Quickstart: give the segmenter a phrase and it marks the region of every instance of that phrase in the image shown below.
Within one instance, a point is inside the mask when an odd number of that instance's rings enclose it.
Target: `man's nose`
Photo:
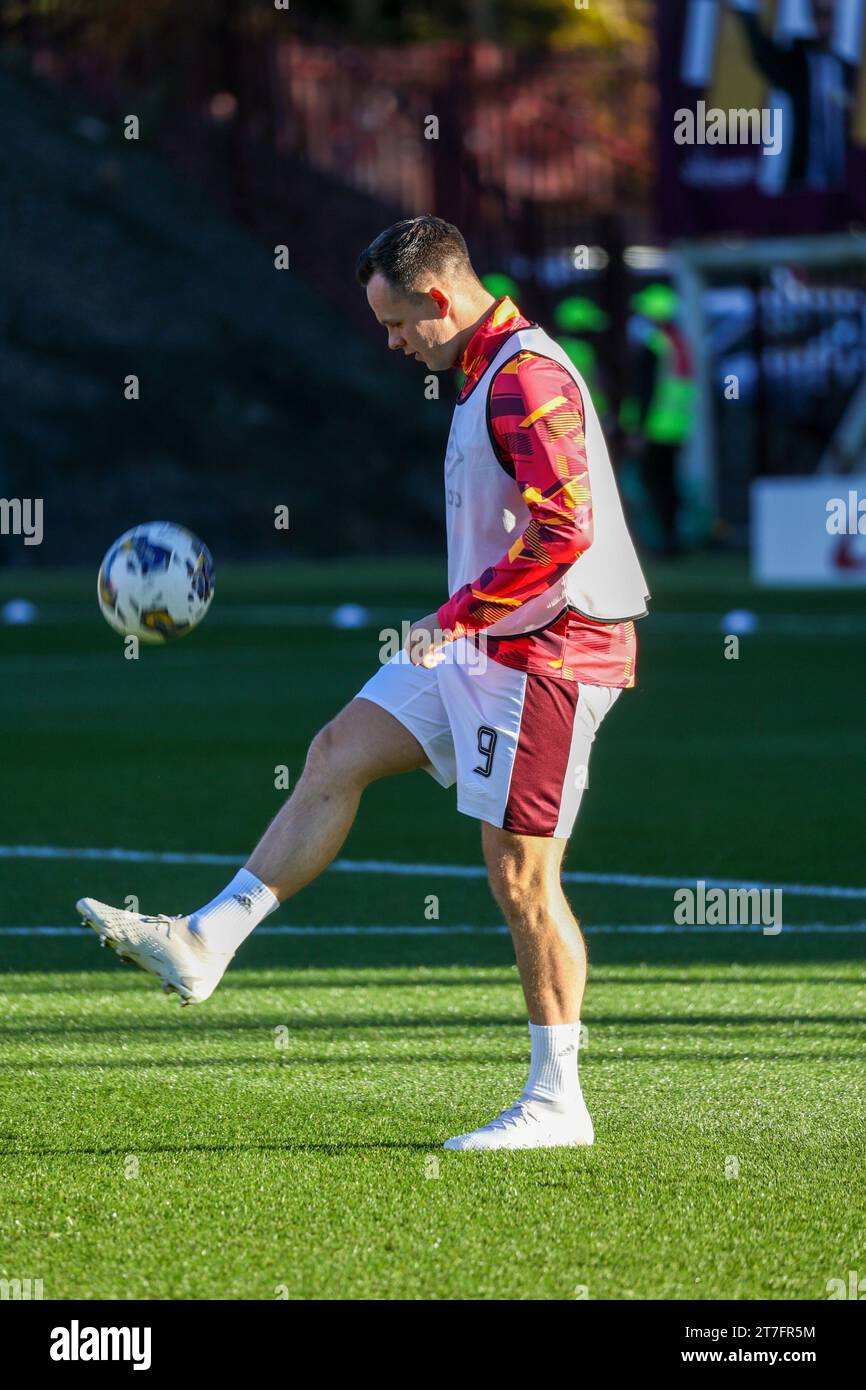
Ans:
[[[388,345],[390,350],[403,350],[405,347],[405,339],[400,334],[389,334],[389,340]]]

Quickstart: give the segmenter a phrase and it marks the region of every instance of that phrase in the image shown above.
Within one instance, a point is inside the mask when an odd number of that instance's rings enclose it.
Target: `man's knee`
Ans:
[[[545,918],[549,913],[548,895],[544,881],[539,876],[525,873],[516,865],[509,865],[490,875],[491,888],[509,923],[514,924],[518,922],[530,925]]]
[[[549,876],[538,863],[533,863],[524,856],[510,854],[500,857],[495,864],[488,865],[488,875],[491,888],[496,899],[510,924],[523,923],[530,925],[547,917],[551,908]]]
[[[407,770],[411,767],[423,765],[425,755],[415,740],[389,713],[366,701],[353,700],[318,732],[308,750],[305,774],[335,785],[363,788],[386,775]]]
[[[521,922],[530,926],[548,919],[561,893],[560,870],[564,842],[550,838],[530,837],[513,835],[491,826],[485,826],[484,847],[491,890],[511,925]]]
[[[330,785],[335,785],[365,781],[363,755],[359,755],[357,744],[342,725],[339,714],[322,728],[314,737],[308,748],[304,771],[304,775]]]
[[[381,778],[428,766],[427,755],[415,736],[389,712],[364,698],[355,697],[314,738],[308,751],[305,775],[362,788]]]

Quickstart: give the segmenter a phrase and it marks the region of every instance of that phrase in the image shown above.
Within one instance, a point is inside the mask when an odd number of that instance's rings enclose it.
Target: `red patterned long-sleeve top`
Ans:
[[[499,461],[514,478],[531,517],[523,533],[495,565],[456,591],[437,611],[440,628],[472,636],[496,621],[496,600],[506,598],[509,613],[556,583],[593,543],[593,512],[584,434],[584,404],[577,383],[559,363],[529,351],[520,351],[497,371],[491,387],[489,415],[492,439]],[[637,640],[633,621],[600,624],[568,608],[544,629],[512,637],[487,637],[487,656],[512,668],[595,685],[626,688],[634,685]],[[507,336],[530,323],[508,297],[499,300],[472,338],[458,366],[466,373],[459,399],[469,396]]]

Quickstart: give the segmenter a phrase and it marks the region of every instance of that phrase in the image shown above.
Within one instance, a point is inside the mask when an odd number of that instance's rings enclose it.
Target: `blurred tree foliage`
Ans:
[[[260,35],[293,33],[389,43],[444,39],[485,40],[523,47],[588,48],[600,49],[649,44],[652,34],[652,0],[589,0],[583,9],[579,0],[437,0],[329,0],[324,8],[315,0],[291,0],[290,8],[284,10],[262,0],[198,0],[179,4],[174,0],[26,0],[7,0],[0,4],[0,19],[6,39],[19,39],[28,44],[50,42],[88,49],[121,61],[152,42],[164,49],[174,40],[180,53],[189,37],[207,31],[213,39],[242,29]]]
[[[0,478],[5,495],[44,497],[47,517],[45,544],[26,551],[14,546],[15,563],[93,562],[115,535],[150,514],[168,513],[198,531],[224,556],[283,554],[285,537],[272,526],[275,504],[290,506],[293,555],[437,547],[441,522],[441,452],[447,431],[448,399],[419,408],[419,378],[403,360],[388,360],[381,342],[365,343],[300,275],[276,274],[271,250],[221,216],[197,185],[144,145],[118,139],[64,88],[0,71],[0,109],[12,113],[0,142],[0,184],[4,189],[4,267],[0,340],[4,399],[15,403],[5,422]],[[353,260],[346,257],[337,269],[351,287]],[[139,398],[124,395],[128,375],[139,379]],[[317,188],[309,173],[304,188]]]

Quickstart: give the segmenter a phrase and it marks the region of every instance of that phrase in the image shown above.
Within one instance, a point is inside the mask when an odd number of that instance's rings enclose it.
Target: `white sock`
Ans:
[[[568,1104],[576,1101],[581,1095],[578,1071],[579,1022],[559,1025],[537,1025],[529,1022],[529,1029],[531,1040],[531,1061],[529,1079],[521,1097],[524,1100],[538,1100]]]
[[[246,869],[242,869],[214,899],[189,916],[190,927],[200,934],[209,949],[222,953],[235,952],[245,939],[264,918],[279,906],[279,901],[267,886]]]

